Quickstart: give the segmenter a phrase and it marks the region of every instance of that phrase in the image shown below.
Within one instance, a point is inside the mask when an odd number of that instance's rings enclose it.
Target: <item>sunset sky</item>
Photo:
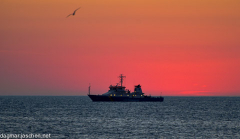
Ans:
[[[124,85],[133,92],[134,85],[141,84],[144,93],[154,95],[173,96],[240,96],[240,0],[115,0],[4,0],[0,0],[0,95],[87,95],[89,83],[91,83],[91,94],[102,94],[107,92],[110,84],[115,85],[119,81],[117,77],[122,73],[126,76]],[[65,17],[81,6],[75,16]]]

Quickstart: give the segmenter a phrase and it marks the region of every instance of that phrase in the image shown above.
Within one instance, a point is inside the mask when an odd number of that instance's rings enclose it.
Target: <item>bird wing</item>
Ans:
[[[72,15],[73,14],[69,14],[66,18]]]
[[[78,9],[82,8],[80,7],[76,9],[73,13],[75,13]]]

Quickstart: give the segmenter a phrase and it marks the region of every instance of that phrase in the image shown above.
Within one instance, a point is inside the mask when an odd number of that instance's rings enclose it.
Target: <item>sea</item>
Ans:
[[[240,97],[165,97],[164,102],[93,102],[86,96],[0,96],[0,138],[4,138],[4,135],[13,134],[49,134],[51,139],[147,139],[203,139],[240,139]]]

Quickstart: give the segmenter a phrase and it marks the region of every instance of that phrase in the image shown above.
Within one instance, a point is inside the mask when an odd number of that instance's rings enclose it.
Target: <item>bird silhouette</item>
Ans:
[[[66,18],[72,15],[74,16],[77,10],[81,8],[80,6],[79,8],[75,10],[72,14],[69,14]]]

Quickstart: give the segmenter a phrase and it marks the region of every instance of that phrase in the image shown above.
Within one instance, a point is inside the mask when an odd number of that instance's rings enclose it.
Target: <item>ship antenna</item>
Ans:
[[[123,78],[127,77],[122,75],[124,74],[120,74],[119,78],[120,78],[121,87],[122,87],[123,79]]]
[[[89,90],[88,95],[90,95],[90,88],[91,86],[89,82],[89,87],[88,92]]]

